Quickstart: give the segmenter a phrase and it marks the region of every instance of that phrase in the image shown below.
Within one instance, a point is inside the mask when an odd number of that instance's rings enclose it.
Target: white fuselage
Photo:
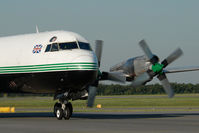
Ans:
[[[57,43],[77,42],[81,42],[88,43],[86,39],[77,34],[72,32],[62,31],[55,31],[51,32],[46,32],[30,34],[21,35],[6,37],[0,37],[0,44],[1,47],[0,52],[0,74],[26,73],[43,72],[56,71],[82,70],[98,70],[97,59],[93,51],[85,50],[79,48],[79,44],[77,49],[65,50],[56,51],[52,52],[45,52],[46,48],[48,44]],[[37,45],[41,46],[39,53],[34,53],[33,51]],[[52,37],[56,37],[56,41],[50,42]]]

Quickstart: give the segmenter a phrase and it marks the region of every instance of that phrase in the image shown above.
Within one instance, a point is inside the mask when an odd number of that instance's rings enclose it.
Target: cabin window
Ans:
[[[53,51],[51,52],[58,51],[59,50],[58,45],[59,44],[55,43],[53,44],[52,45],[51,51]]]
[[[51,44],[47,45],[45,52],[49,52],[51,49]]]
[[[80,49],[83,49],[92,51],[92,50],[89,43],[79,42],[78,42]]]
[[[77,49],[78,47],[76,42],[69,42],[65,43],[59,43],[59,46],[60,50],[74,49]]]

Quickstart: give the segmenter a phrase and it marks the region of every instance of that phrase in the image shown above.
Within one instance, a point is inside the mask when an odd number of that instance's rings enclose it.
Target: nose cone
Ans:
[[[95,56],[94,52],[88,51],[90,52],[86,51],[87,52],[83,51],[85,52],[80,51],[82,52],[77,55],[79,56],[77,56],[73,59],[73,63],[76,63],[81,64],[79,67],[85,70],[98,70],[98,63],[96,55]]]

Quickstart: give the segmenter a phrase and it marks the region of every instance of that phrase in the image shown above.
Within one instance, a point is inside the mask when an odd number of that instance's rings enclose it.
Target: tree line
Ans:
[[[99,84],[97,91],[97,95],[136,95],[153,94],[165,94],[164,90],[162,86],[163,85],[158,84],[154,84],[137,87],[133,87],[130,85],[125,85],[113,84],[109,85]],[[189,84],[181,83],[171,83],[171,85],[174,90],[176,94],[182,94],[195,93],[199,93],[199,84],[195,84],[187,83]],[[53,97],[55,95],[53,94],[34,94],[16,93],[10,93],[4,94],[6,93],[2,93],[1,92],[0,97],[11,96],[9,97],[22,96],[49,96]]]
[[[155,84],[142,86],[138,87],[133,87],[129,85],[113,85],[115,84],[107,85],[99,84],[97,92],[97,95],[127,95],[144,94],[165,94],[163,87],[159,84]],[[199,93],[199,84],[195,84],[187,83],[189,84],[181,83],[171,83],[172,88],[173,88],[175,93],[177,94],[190,93]]]

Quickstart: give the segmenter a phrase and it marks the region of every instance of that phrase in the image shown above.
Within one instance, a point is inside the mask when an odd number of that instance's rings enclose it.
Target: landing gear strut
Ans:
[[[62,120],[63,117],[65,120],[71,119],[69,118],[72,116],[73,110],[72,104],[69,102],[65,101],[63,102],[57,103],[59,102],[55,103],[54,108],[54,113],[58,120]]]

